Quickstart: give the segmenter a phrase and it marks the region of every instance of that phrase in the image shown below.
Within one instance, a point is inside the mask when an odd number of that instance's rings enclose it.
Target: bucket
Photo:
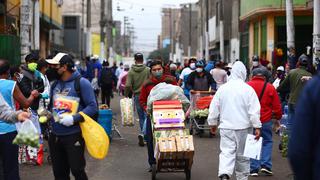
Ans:
[[[112,110],[108,109],[102,109],[104,110],[99,110],[99,113],[98,122],[105,130],[109,137],[110,138],[111,138],[112,126]]]

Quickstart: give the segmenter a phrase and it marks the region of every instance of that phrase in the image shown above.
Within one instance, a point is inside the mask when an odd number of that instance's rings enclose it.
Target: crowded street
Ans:
[[[0,180],[299,180],[320,180],[320,0],[138,0],[0,0]]]
[[[101,161],[94,160],[87,155],[87,168],[88,176],[93,180],[102,180],[106,179],[115,180],[146,180],[151,179],[151,173],[147,172],[148,165],[146,159],[147,150],[146,147],[139,147],[137,143],[137,137],[138,127],[121,127],[120,122],[120,108],[119,103],[120,97],[116,96],[112,101],[112,109],[117,115],[117,122],[120,126],[118,127],[124,139],[119,139],[119,136],[115,136],[114,140],[112,140],[107,158]],[[219,161],[218,157],[219,153],[219,137],[210,138],[208,137],[195,137],[195,153],[193,169],[191,173],[192,179],[200,180],[215,179]],[[279,142],[279,137],[275,135],[274,138],[273,156],[274,170],[274,176],[271,177],[267,176],[258,178],[260,180],[292,180],[292,173],[286,158],[282,157],[277,145]],[[44,179],[53,179],[53,177],[50,164],[45,160],[44,164],[40,167],[31,165],[22,165],[20,170],[21,172],[21,180]],[[162,173],[157,175],[157,180],[181,180],[185,179],[184,173]],[[255,180],[256,178],[250,178],[250,180]],[[48,156],[46,152],[44,156]]]

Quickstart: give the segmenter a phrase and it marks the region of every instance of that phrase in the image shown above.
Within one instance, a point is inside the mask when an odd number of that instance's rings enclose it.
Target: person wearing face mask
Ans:
[[[19,171],[18,156],[18,152],[19,146],[15,144],[11,144],[17,134],[16,124],[12,123],[8,123],[2,119],[0,119],[0,157],[6,157],[2,159],[3,168],[4,176],[3,180],[19,180]],[[10,65],[7,60],[0,59],[0,93],[3,97],[6,103],[15,111],[15,101],[19,103],[22,108],[28,108],[32,103],[39,95],[39,94],[35,89],[31,94],[29,98],[25,98],[20,89],[17,85],[15,81],[9,79]],[[0,166],[0,171],[2,168]]]
[[[197,61],[196,66],[196,70],[190,74],[186,86],[190,88],[190,93],[193,93],[197,91],[215,91],[216,89],[216,83],[211,74],[204,70],[204,63],[201,61]],[[204,125],[205,121],[206,120],[202,119],[198,121],[199,126],[200,125]],[[197,130],[196,134],[201,134],[205,131],[203,130]],[[210,133],[213,135],[215,135],[214,129],[213,131],[212,129]]]
[[[145,81],[142,87],[139,100],[141,105],[146,113],[147,105],[147,100],[152,88],[159,84],[164,82],[168,84],[177,85],[176,79],[173,77],[169,75],[165,75],[164,72],[164,68],[161,61],[153,61],[150,66],[151,76],[150,78]],[[148,160],[150,167],[149,171],[151,170],[151,166],[156,163],[156,161],[154,157],[153,140],[152,129],[151,124],[151,120],[148,116],[147,118],[146,129],[146,134],[148,150]]]
[[[60,95],[70,97],[79,97],[79,104],[78,111],[73,115],[66,115],[59,117],[59,121],[55,121],[52,117],[50,120],[52,127],[48,141],[52,163],[53,172],[55,179],[70,179],[70,170],[76,180],[86,180],[88,179],[85,168],[86,163],[84,153],[85,143],[80,128],[79,123],[84,121],[84,118],[78,113],[81,111],[90,117],[94,117],[98,111],[95,95],[91,84],[87,79],[82,77],[76,69],[72,58],[70,55],[63,53],[59,53],[51,60],[46,61],[54,66],[59,76],[58,80],[52,84],[50,92],[51,98],[49,106],[49,110],[52,111],[56,104],[54,98],[56,95]]]
[[[173,63],[171,63],[169,67],[170,69],[170,75],[176,78],[177,81],[179,79],[179,75],[177,71],[177,65]]]
[[[190,57],[188,66],[183,69],[179,77],[178,85],[182,87],[184,91],[185,96],[189,99],[190,99],[189,94],[190,89],[186,86],[186,83],[188,80],[189,75],[196,69],[196,65],[195,64],[197,60],[195,58],[191,58]]]
[[[203,91],[216,90],[216,83],[211,75],[211,74],[204,70],[204,65],[202,61],[198,61],[196,64],[196,70],[190,74],[188,79],[187,86],[190,87],[191,91],[189,92],[199,91]]]
[[[18,85],[22,92],[25,97],[29,97],[31,94],[33,90],[37,90],[39,93],[43,93],[44,89],[44,85],[43,81],[41,77],[41,73],[37,70],[38,63],[37,65],[38,58],[36,55],[31,53],[25,57],[26,65],[21,67],[22,69],[23,78],[21,80]],[[30,106],[33,111],[37,111],[39,107],[39,102],[42,97],[43,96],[38,96],[33,102],[31,106]]]

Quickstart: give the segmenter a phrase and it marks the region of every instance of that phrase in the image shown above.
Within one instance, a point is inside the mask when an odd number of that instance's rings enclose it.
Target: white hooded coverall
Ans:
[[[246,69],[243,63],[238,60],[233,66],[231,72],[231,76],[228,82],[220,87],[216,93],[210,105],[209,111],[208,124],[211,125],[217,125],[219,119],[220,121],[219,127],[221,139],[220,140],[220,148],[221,152],[219,158],[219,175],[226,174],[231,177],[235,168],[237,180],[247,180],[250,172],[250,159],[243,156],[244,148],[247,134],[252,134],[253,130],[252,128],[261,128],[260,115],[260,103],[254,89],[245,83],[246,75]]]

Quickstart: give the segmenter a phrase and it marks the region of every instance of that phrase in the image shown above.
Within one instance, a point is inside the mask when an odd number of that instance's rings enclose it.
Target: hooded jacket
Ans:
[[[75,71],[70,78],[66,81],[58,80],[56,85],[51,88],[51,93],[53,97],[53,101],[55,96],[55,95],[60,94],[66,96],[76,97],[80,98],[79,106],[78,111],[79,112],[81,111],[87,115],[91,117],[93,117],[97,112],[97,105],[96,100],[93,89],[90,82],[86,79],[81,77],[80,81],[81,97],[79,97],[78,93],[76,91],[74,83],[75,83],[75,79],[81,74],[79,72]],[[80,127],[78,123],[79,122],[83,120],[83,117],[78,113],[76,113],[73,117],[75,124],[69,127],[68,127],[56,122],[52,119],[52,132],[56,135],[69,135],[81,132]],[[50,107],[52,107],[52,102],[50,102]]]
[[[253,88],[246,84],[245,81],[247,72],[245,67],[243,63],[237,60],[233,66],[231,72],[231,76],[229,81],[218,89],[210,105],[209,111],[208,124],[211,125],[217,125],[220,118],[220,123],[219,128],[224,129],[238,130],[250,128],[250,127],[259,128],[261,127],[260,116],[260,104],[257,96]]]
[[[148,79],[150,74],[150,69],[146,66],[142,64],[136,64],[135,66],[134,64],[128,73],[128,74],[125,87],[125,96],[128,96],[131,90],[135,95],[139,95],[141,90],[142,84],[143,86],[144,81]]]

